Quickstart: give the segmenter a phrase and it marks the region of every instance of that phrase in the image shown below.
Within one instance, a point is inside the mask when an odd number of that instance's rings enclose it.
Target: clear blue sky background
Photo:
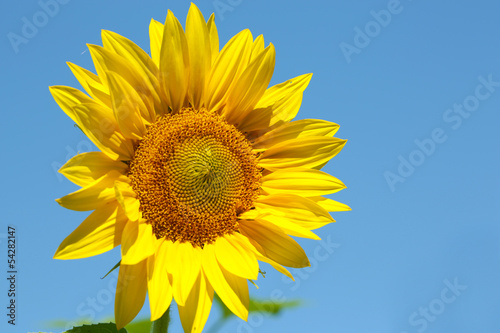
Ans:
[[[207,19],[215,11],[221,44],[245,27],[275,45],[277,54],[273,85],[306,72],[315,73],[305,93],[299,118],[321,118],[340,123],[339,137],[350,140],[343,151],[324,169],[344,181],[349,188],[331,197],[353,207],[352,212],[334,214],[337,222],[318,231],[330,253],[313,241],[300,240],[312,260],[312,267],[296,273],[297,282],[292,284],[270,269],[258,282],[260,290],[250,287],[253,297],[267,299],[276,294],[286,300],[301,299],[306,302],[302,308],[290,310],[275,318],[251,316],[248,325],[234,317],[223,332],[340,332],[344,333],[493,332],[500,331],[500,216],[499,212],[500,122],[500,3],[490,0],[466,1],[372,1],[306,1],[222,0],[197,3]],[[36,0],[6,1],[0,15],[2,107],[1,136],[2,217],[0,221],[0,271],[7,276],[7,225],[15,225],[18,239],[17,326],[6,325],[7,280],[0,278],[0,330],[4,332],[51,331],[45,322],[55,319],[74,320],[86,315],[97,321],[113,315],[113,276],[100,279],[119,259],[119,250],[84,260],[58,261],[51,258],[60,243],[87,215],[60,208],[54,200],[77,188],[54,171],[77,151],[95,150],[52,99],[47,86],[60,85],[79,86],[64,62],[69,61],[94,70],[85,43],[101,44],[100,29],[112,30],[129,38],[149,52],[148,27],[151,17],[163,22],[169,7],[184,24],[190,1],[72,1],[59,5],[58,12],[43,22],[42,7]],[[40,26],[36,32],[24,31],[27,42],[14,47],[9,40],[9,32],[22,37],[24,21],[33,22],[34,16]],[[174,309],[172,332],[180,332],[179,317]],[[216,309],[211,314],[207,327],[214,323],[220,314]],[[390,22],[380,11],[392,10]],[[88,297],[98,300],[94,308],[88,304]],[[217,12],[221,2],[231,9]],[[150,315],[146,305],[140,316]],[[465,103],[461,116],[456,110]]]

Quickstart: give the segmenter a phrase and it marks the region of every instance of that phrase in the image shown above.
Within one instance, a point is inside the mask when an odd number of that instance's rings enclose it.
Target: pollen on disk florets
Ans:
[[[202,109],[198,111],[191,108],[184,108],[178,113],[165,115],[149,127],[147,133],[139,143],[130,166],[129,178],[139,200],[143,218],[152,224],[153,230],[157,238],[164,237],[172,241],[191,242],[195,247],[210,243],[222,235],[233,233],[237,228],[237,215],[250,209],[259,191],[261,172],[257,165],[256,155],[244,135],[220,116]]]

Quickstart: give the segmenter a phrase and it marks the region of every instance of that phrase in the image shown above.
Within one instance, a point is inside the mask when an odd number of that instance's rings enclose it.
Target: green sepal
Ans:
[[[101,278],[102,279],[106,278],[107,276],[117,268],[120,266],[121,262],[121,259],[106,275]]]
[[[84,135],[85,133],[82,129],[78,124],[74,124],[74,127],[78,128],[79,130],[80,128],[80,132],[81,130]]]

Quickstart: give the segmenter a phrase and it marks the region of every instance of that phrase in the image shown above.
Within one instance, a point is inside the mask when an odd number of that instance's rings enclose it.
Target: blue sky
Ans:
[[[342,125],[337,136],[350,140],[342,152],[324,168],[343,181],[349,188],[330,197],[350,205],[353,211],[333,214],[337,222],[318,231],[323,243],[299,240],[311,258],[312,267],[295,272],[297,283],[291,284],[271,269],[258,283],[261,289],[249,288],[255,298],[303,299],[305,305],[274,318],[258,315],[251,316],[247,324],[236,318],[226,325],[223,332],[340,332],[344,333],[497,332],[500,328],[500,215],[499,211],[500,163],[500,39],[499,2],[490,1],[315,1],[217,0],[197,3],[206,18],[215,11],[221,44],[242,29],[249,28],[255,36],[261,34],[276,47],[276,65],[272,85],[304,73],[315,73],[306,91],[298,118],[323,118]],[[95,150],[50,97],[48,85],[80,86],[64,62],[69,61],[94,70],[85,43],[101,44],[100,29],[116,31],[149,51],[148,27],[151,17],[163,22],[168,8],[184,23],[190,1],[94,1],[50,1],[52,0],[5,2],[0,21],[2,57],[2,119],[0,129],[2,143],[2,213],[0,232],[2,270],[7,277],[7,225],[17,228],[17,326],[7,325],[8,285],[5,277],[0,285],[1,332],[50,331],[45,322],[55,319],[73,320],[86,316],[97,321],[113,315],[114,276],[100,279],[119,259],[119,249],[88,259],[65,261],[51,259],[58,245],[88,215],[59,208],[54,199],[77,189],[54,171],[78,151]],[[180,332],[180,323],[175,309],[172,332]],[[207,327],[214,323],[220,314],[213,309]],[[150,315],[146,305],[140,316]]]

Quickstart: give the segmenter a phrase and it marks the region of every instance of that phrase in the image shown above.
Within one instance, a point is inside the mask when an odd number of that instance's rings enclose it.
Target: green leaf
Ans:
[[[126,326],[128,333],[145,333],[150,332],[151,324],[152,324],[149,318],[144,318],[146,319],[142,319],[134,321]]]
[[[271,316],[276,316],[280,314],[283,310],[288,309],[294,308],[302,305],[302,301],[298,300],[286,301],[275,301],[277,302],[266,300],[257,300],[251,297],[250,296],[249,307],[249,313],[256,312],[265,313]],[[222,327],[230,317],[234,316],[232,312],[225,305],[215,292],[214,297],[215,303],[221,308],[222,312],[222,317],[214,324],[210,328],[206,333],[211,333],[220,332]]]
[[[250,297],[249,308],[249,313],[256,312],[267,313],[274,316],[280,314],[283,310],[288,309],[295,308],[303,304],[300,300],[282,301],[258,300]],[[233,314],[225,305],[218,296],[217,294],[214,294],[214,299],[221,308],[223,313],[221,318],[224,320],[232,316]]]
[[[281,302],[277,301],[277,302],[265,300],[258,300],[250,298],[249,309],[249,313],[256,312],[267,313],[271,315],[279,315],[283,310],[288,309],[299,307],[303,303],[299,300],[285,301]]]
[[[147,318],[137,319],[130,323],[125,327],[128,333],[140,333],[149,332],[151,324],[151,321]],[[46,323],[45,326],[48,326],[54,328],[64,329],[70,321],[66,320],[53,320]],[[87,319],[83,319],[81,320],[76,320],[76,325],[84,326],[93,324]],[[103,321],[108,321],[108,319],[111,323],[114,319],[110,317],[101,319]],[[119,331],[119,333],[125,332],[123,331]],[[72,333],[72,331],[66,331]],[[75,323],[75,321],[72,322]]]
[[[66,333],[127,333],[127,329],[123,328],[118,331],[115,323],[99,323],[99,324],[87,325],[72,328],[72,329],[65,332]]]

